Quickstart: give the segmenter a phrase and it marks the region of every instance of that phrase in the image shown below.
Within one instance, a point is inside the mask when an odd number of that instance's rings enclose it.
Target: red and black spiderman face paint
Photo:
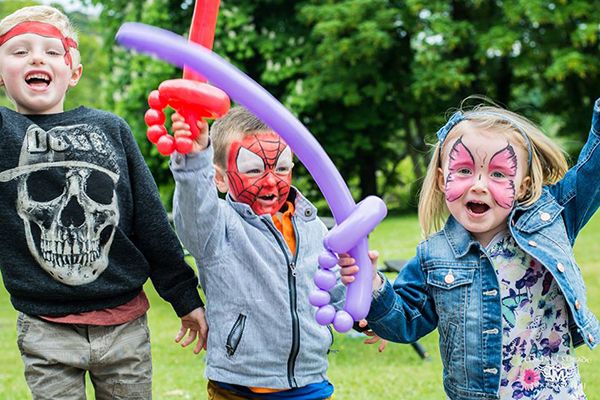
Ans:
[[[259,215],[269,214],[273,215],[278,212],[285,202],[289,194],[291,183],[291,171],[293,166],[291,149],[276,133],[262,133],[246,137],[242,140],[233,142],[229,150],[227,168],[227,175],[230,191],[235,200],[249,205]]]
[[[517,157],[513,148],[509,143],[502,149],[496,152],[486,164],[487,155],[478,156],[476,161],[469,148],[465,145],[460,137],[454,144],[449,154],[448,171],[445,186],[446,201],[452,202],[462,197],[465,192],[475,184],[476,180],[486,180],[483,184],[487,187],[497,205],[505,209],[512,208],[515,198],[515,182],[518,166]]]

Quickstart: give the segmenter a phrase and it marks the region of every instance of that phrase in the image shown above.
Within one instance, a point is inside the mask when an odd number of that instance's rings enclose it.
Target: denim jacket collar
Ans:
[[[456,258],[460,258],[467,254],[471,247],[473,245],[477,243],[469,231],[468,231],[451,215],[450,215],[443,230],[445,236]]]

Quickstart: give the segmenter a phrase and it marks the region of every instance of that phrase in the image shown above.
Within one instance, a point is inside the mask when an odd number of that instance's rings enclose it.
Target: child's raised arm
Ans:
[[[550,186],[550,192],[564,209],[563,215],[568,235],[572,246],[580,231],[595,213],[600,205],[600,181],[599,177],[600,167],[600,98],[595,102],[592,119],[592,123],[587,141],[580,153],[577,164],[568,171],[564,178],[554,185]]]

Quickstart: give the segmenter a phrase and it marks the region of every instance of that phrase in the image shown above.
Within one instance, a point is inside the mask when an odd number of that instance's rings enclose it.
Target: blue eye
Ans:
[[[463,175],[471,175],[471,170],[467,168],[461,168],[457,170],[457,173]]]
[[[503,173],[498,171],[494,171],[492,174],[493,179],[494,178],[499,178],[497,179],[503,178],[505,177],[505,173],[504,175]]]

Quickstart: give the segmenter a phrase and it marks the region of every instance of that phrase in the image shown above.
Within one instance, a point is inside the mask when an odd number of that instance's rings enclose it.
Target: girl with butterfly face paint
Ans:
[[[407,262],[393,285],[374,269],[374,295],[367,321],[372,331],[387,340],[411,343],[439,327],[441,357],[444,367],[444,387],[449,399],[586,399],[573,349],[585,343],[592,349],[600,342],[600,324],[587,306],[585,286],[572,252],[572,246],[580,230],[600,206],[600,103],[595,104],[591,131],[576,166],[569,170],[561,150],[532,123],[519,115],[494,107],[481,107],[464,113],[459,111],[438,131],[438,140],[423,186],[419,207],[419,218],[426,239],[417,247],[417,256]],[[342,282],[350,282],[357,270],[353,260],[341,257]]]
[[[442,165],[439,169],[438,182],[441,191],[445,193],[446,205],[452,215],[464,227],[485,247],[498,232],[506,229],[507,220],[516,200],[526,193],[530,180],[527,174],[527,149],[511,140],[491,132],[479,131],[467,120],[461,124],[463,134],[448,141],[442,155]]]

